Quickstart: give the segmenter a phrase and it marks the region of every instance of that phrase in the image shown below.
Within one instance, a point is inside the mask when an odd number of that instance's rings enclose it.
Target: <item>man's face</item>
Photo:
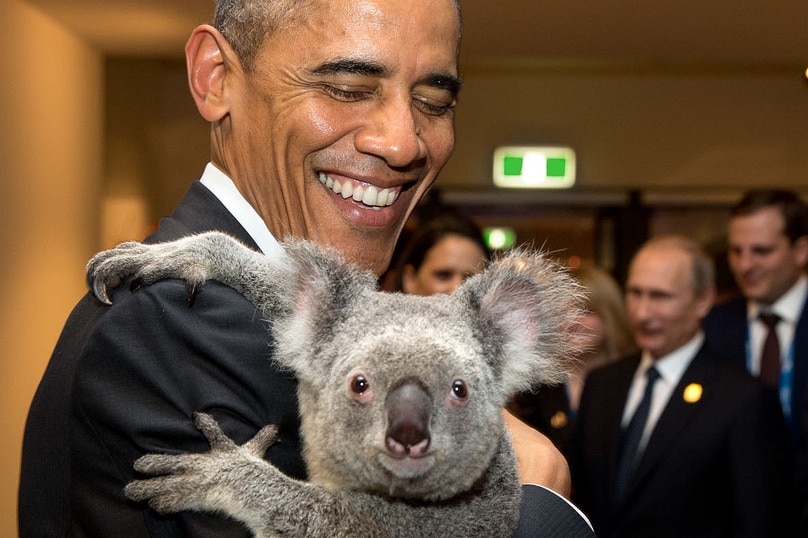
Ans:
[[[775,207],[768,207],[749,215],[737,216],[730,220],[728,232],[728,262],[737,284],[746,298],[770,305],[779,299],[797,280],[803,272],[808,260],[808,238],[804,237],[792,243],[785,234],[785,221],[779,209]]]
[[[290,236],[306,238],[342,251],[347,257],[380,274],[387,266],[396,240],[404,222],[450,156],[454,147],[454,106],[459,85],[457,62],[459,21],[453,0],[428,0],[404,3],[398,0],[318,0],[305,16],[268,38],[258,56],[254,71],[234,81],[229,116],[229,139],[220,153],[223,167],[279,240]]]
[[[662,246],[642,248],[632,261],[626,286],[626,301],[627,311],[636,343],[642,349],[649,351],[656,360],[685,345],[699,331],[701,320],[711,307],[712,295],[705,293],[701,298],[695,295],[690,271],[691,261],[689,254],[678,248]]]

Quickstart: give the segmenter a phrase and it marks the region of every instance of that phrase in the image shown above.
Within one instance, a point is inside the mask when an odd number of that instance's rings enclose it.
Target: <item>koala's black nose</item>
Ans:
[[[386,445],[391,454],[397,457],[419,457],[424,456],[430,444],[429,422],[432,403],[430,396],[422,386],[415,382],[406,382],[390,392],[385,401],[388,417],[388,424],[386,434]]]

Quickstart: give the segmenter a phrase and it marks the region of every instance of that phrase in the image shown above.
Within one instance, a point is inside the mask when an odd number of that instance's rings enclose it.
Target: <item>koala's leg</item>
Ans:
[[[265,427],[252,439],[240,447],[225,435],[211,416],[199,412],[195,417],[196,424],[211,444],[211,452],[199,454],[165,455],[151,454],[142,457],[135,462],[136,471],[156,477],[130,482],[125,491],[128,498],[137,501],[147,501],[152,508],[161,513],[173,513],[186,510],[224,514],[242,522],[258,537],[272,537],[327,538],[354,536],[381,537],[389,534],[377,528],[371,518],[354,510],[355,506],[342,500],[340,494],[333,494],[321,487],[290,478],[262,458],[263,453],[276,439],[277,429],[273,426]]]

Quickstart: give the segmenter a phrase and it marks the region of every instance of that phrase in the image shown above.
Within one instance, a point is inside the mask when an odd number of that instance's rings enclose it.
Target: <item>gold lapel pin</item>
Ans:
[[[562,411],[558,411],[550,418],[550,424],[553,428],[557,429],[564,428],[568,423],[568,418],[566,413]]]
[[[695,403],[699,401],[702,395],[703,388],[700,384],[694,383],[690,383],[685,389],[683,395],[684,400],[689,403]]]

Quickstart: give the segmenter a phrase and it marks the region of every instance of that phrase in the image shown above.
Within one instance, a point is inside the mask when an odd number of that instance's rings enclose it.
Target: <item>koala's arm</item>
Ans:
[[[323,538],[335,536],[334,530],[348,525],[361,536],[382,536],[371,526],[347,512],[336,497],[320,487],[288,477],[262,458],[263,453],[276,439],[276,427],[266,426],[244,445],[238,446],[222,432],[215,420],[209,415],[199,412],[195,418],[196,426],[207,438],[211,445],[211,451],[206,453],[174,455],[150,454],[139,458],[135,464],[136,470],[153,478],[134,481],[126,487],[125,494],[134,501],[146,501],[155,510],[161,513],[173,513],[187,510],[222,514],[242,522],[259,538],[277,536]]]
[[[442,503],[410,503],[361,492],[331,491],[315,484],[292,479],[261,458],[262,454],[275,440],[276,428],[267,426],[245,445],[238,446],[225,435],[211,416],[200,413],[195,418],[197,426],[211,443],[211,452],[199,454],[165,455],[152,454],[141,457],[135,464],[138,471],[156,477],[132,482],[126,488],[126,495],[134,501],[147,501],[152,508],[161,513],[172,513],[187,510],[220,513],[241,521],[259,538],[279,536],[294,538],[348,538],[353,536],[411,538],[446,535],[489,537],[510,536],[518,513],[519,496],[512,495],[515,475],[509,444],[504,440],[503,448],[474,494]]]

